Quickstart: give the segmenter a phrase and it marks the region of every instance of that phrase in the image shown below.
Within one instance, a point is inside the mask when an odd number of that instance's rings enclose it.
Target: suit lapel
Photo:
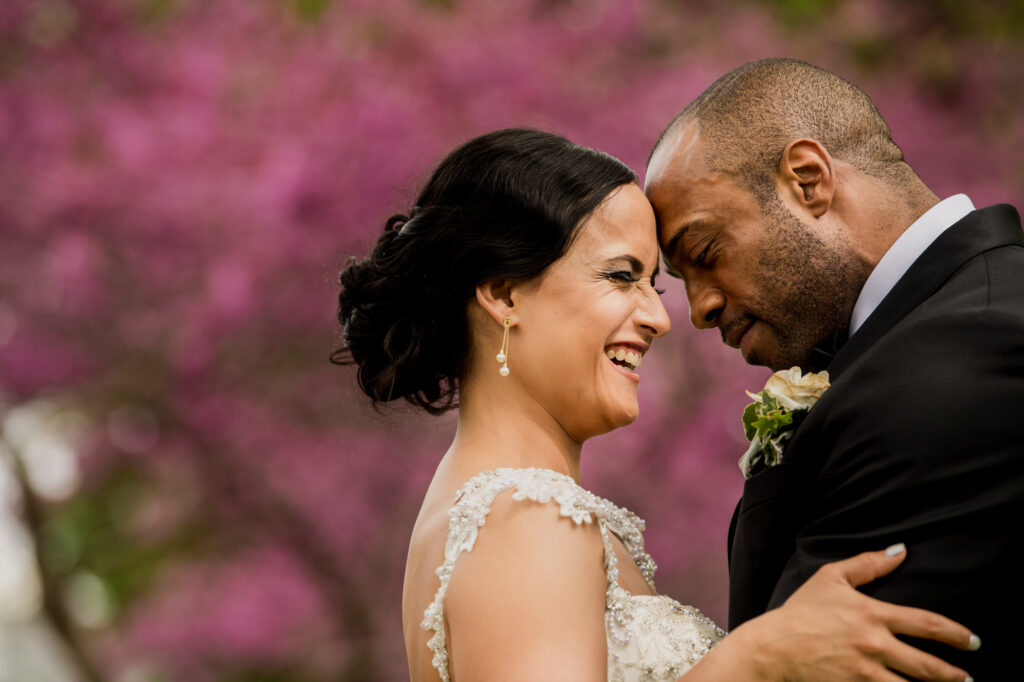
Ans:
[[[742,498],[736,505],[729,525],[727,544],[727,557],[731,557],[737,522],[741,506]]]
[[[939,236],[912,265],[856,333],[841,347],[827,367],[832,382],[866,350],[908,314],[936,292],[955,271],[972,258],[988,250],[1007,245],[1024,245],[1020,219],[1014,206],[1000,204],[972,212]]]

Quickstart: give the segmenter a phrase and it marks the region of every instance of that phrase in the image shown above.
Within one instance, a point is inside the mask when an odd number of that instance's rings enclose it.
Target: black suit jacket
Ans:
[[[764,470],[747,481],[730,530],[730,628],[781,604],[822,564],[901,541],[908,546],[908,558],[893,574],[861,588],[865,593],[887,601],[935,610],[968,626],[983,639],[981,651],[968,653],[940,645],[922,647],[967,670],[980,682],[1024,678],[1020,654],[1024,632],[1024,401],[1024,238],[1019,217],[1013,206],[999,205],[973,212],[941,235],[922,255],[828,365],[832,385],[793,436],[781,465]]]

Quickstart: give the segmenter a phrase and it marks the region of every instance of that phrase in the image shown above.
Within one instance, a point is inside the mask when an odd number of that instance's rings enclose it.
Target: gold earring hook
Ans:
[[[501,347],[496,357],[497,362],[503,364],[498,373],[503,377],[507,377],[510,372],[507,362],[508,354],[508,349],[509,331],[511,324],[511,318],[506,316],[503,320],[503,325],[504,329]]]

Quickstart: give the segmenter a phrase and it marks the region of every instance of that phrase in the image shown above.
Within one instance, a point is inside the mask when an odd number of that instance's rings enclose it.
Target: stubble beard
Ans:
[[[750,356],[749,363],[768,365],[774,371],[798,366],[807,370],[821,369],[812,366],[812,351],[832,335],[845,336],[853,306],[866,279],[858,270],[849,245],[829,243],[798,219],[777,197],[773,204],[764,208],[766,235],[758,263],[761,284],[758,298],[752,302],[759,310],[758,317],[772,328],[777,341],[777,350],[773,357]]]

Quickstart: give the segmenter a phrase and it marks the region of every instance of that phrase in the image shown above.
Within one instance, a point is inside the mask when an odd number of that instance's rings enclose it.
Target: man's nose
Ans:
[[[725,296],[720,290],[713,288],[700,288],[694,292],[687,291],[690,305],[690,315],[692,324],[699,329],[708,329],[713,328],[717,325],[726,304]]]

